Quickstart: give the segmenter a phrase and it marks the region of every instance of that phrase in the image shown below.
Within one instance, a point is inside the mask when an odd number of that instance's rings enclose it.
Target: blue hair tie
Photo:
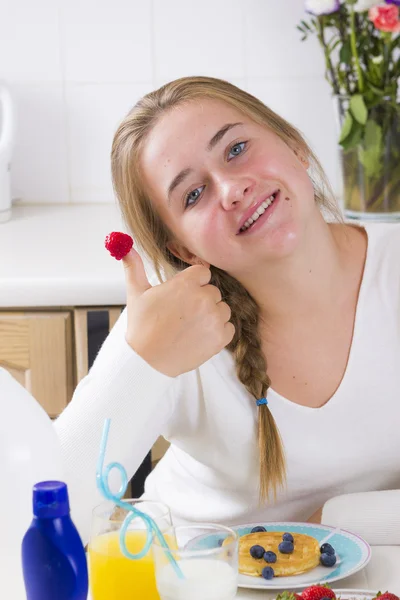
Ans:
[[[259,406],[264,405],[268,405],[268,401],[267,398],[263,397],[263,398],[256,400],[256,405]]]

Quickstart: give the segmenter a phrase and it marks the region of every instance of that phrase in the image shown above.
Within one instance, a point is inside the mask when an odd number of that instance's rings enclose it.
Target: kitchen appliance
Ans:
[[[8,221],[11,217],[11,182],[10,178],[11,160],[14,140],[15,122],[15,117],[12,98],[9,90],[4,84],[0,82],[0,223]]]
[[[16,381],[6,369],[0,367],[0,521],[1,525],[0,546],[0,599],[26,600],[21,560],[21,545],[23,537],[32,519],[32,488],[35,483],[45,480],[63,480],[63,470],[60,443],[50,419],[44,410],[25,388]]]

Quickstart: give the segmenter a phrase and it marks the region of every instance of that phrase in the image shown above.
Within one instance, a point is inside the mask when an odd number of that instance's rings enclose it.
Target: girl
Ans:
[[[77,525],[86,537],[92,508],[100,499],[95,484],[95,470],[104,418],[112,417],[108,459],[122,462],[131,477],[161,433],[172,445],[146,481],[146,495],[167,503],[175,521],[205,521],[231,524],[277,520],[308,520],[329,499],[343,493],[396,488],[400,482],[399,390],[400,386],[400,227],[386,224],[362,227],[324,220],[338,214],[321,166],[299,132],[255,98],[225,81],[204,77],[191,77],[174,81],[141,99],[117,129],[112,148],[113,181],[123,215],[137,245],[152,262],[162,284],[151,287],[138,252],[133,249],[124,260],[127,286],[127,307],[104,344],[88,376],[78,385],[73,400],[56,422],[64,453],[71,498],[81,507]]]

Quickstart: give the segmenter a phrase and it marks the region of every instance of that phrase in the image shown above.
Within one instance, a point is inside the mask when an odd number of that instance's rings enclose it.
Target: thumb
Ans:
[[[140,297],[144,292],[152,287],[147,278],[142,259],[136,250],[132,248],[126,256],[122,260],[124,266],[127,289],[127,297]]]

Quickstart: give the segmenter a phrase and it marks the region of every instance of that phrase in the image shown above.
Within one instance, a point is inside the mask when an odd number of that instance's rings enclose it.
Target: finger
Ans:
[[[140,297],[144,292],[152,287],[147,278],[142,259],[136,250],[133,247],[130,251],[122,260],[125,272],[127,291],[127,297]]]
[[[210,269],[202,265],[194,265],[187,268],[176,276],[184,277],[194,281],[200,285],[200,286],[204,286],[208,284],[211,278],[211,273]]]
[[[234,325],[230,322],[227,322],[224,326],[224,338],[225,346],[227,346],[232,340],[235,334],[235,329]]]
[[[227,304],[223,302],[218,302],[217,307],[221,319],[222,319],[223,323],[227,323],[231,318],[232,313],[230,308]]]
[[[217,304],[221,302],[222,298],[220,290],[215,286],[209,284],[204,286],[204,292],[208,294],[213,301]]]

